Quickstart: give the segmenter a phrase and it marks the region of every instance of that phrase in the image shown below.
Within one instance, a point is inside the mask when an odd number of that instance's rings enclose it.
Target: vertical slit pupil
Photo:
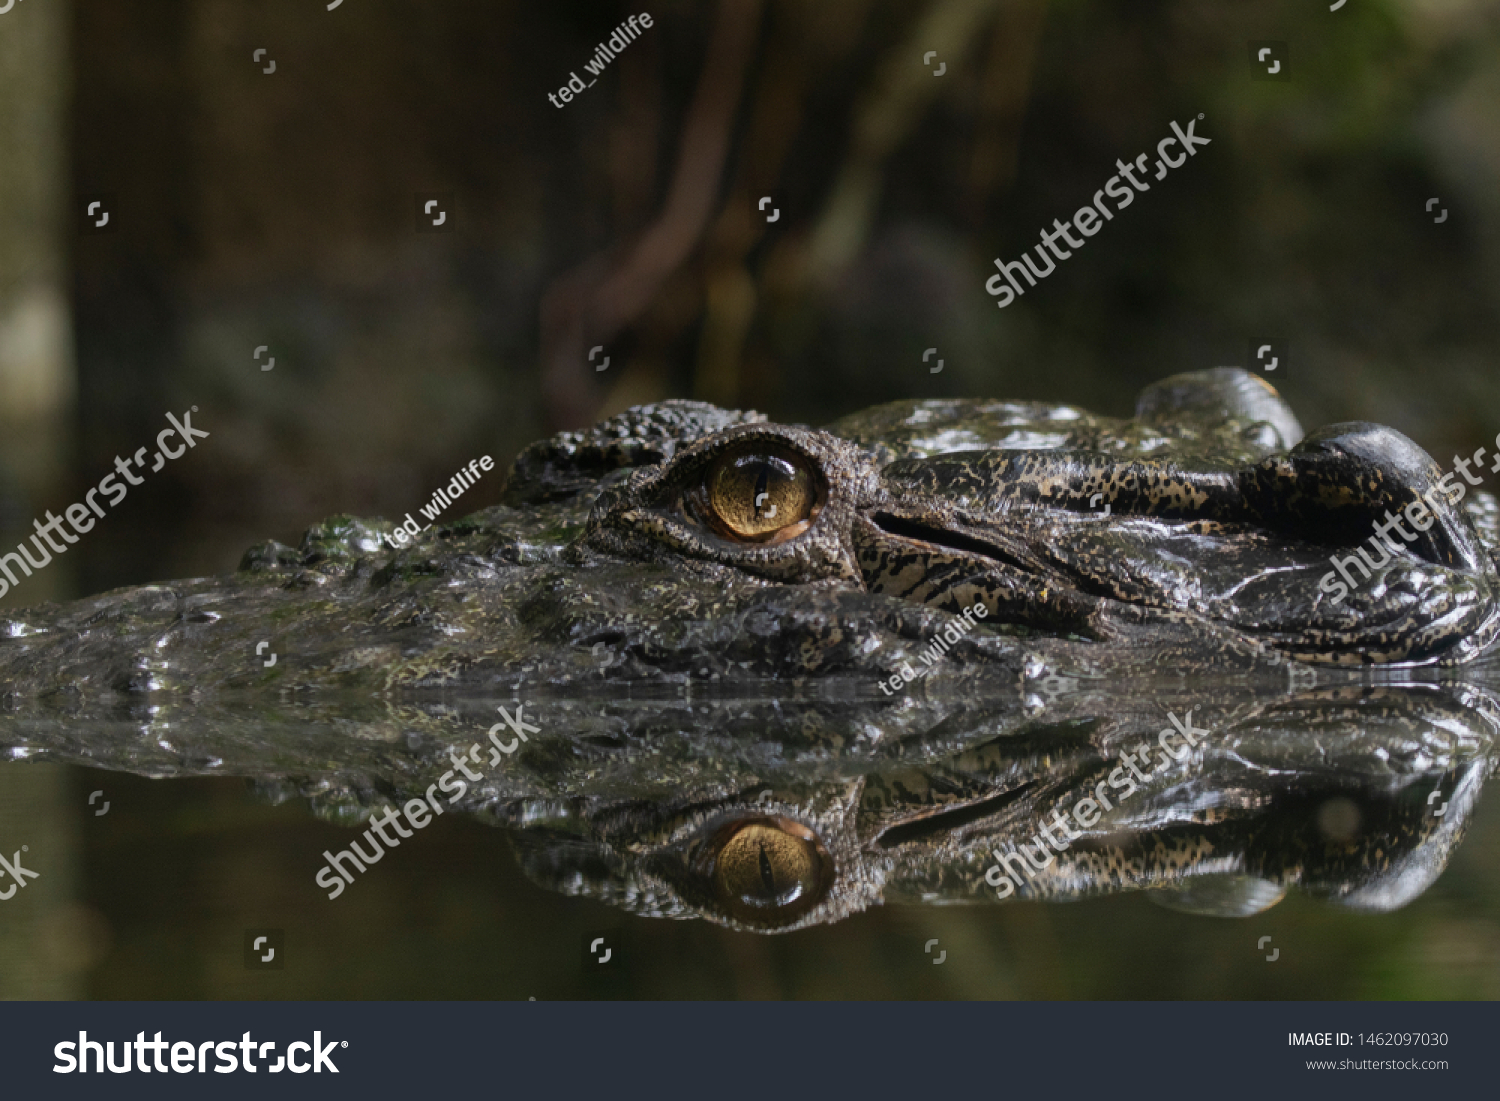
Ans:
[[[774,899],[777,895],[774,874],[764,841],[759,841],[759,868],[762,882],[769,896]]]

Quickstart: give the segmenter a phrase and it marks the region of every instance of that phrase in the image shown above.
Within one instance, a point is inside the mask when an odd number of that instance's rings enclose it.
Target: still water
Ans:
[[[799,698],[732,689],[650,696],[617,691],[382,698],[367,692],[260,700],[9,709],[0,720],[0,853],[30,873],[0,908],[0,996],[15,998],[1495,998],[1500,992],[1500,816],[1483,789],[1496,764],[1500,673],[1491,665],[1444,682],[1415,673],[1379,686],[1321,685],[1285,669],[1253,686],[1169,676],[1118,683],[1066,679],[945,694],[918,682],[895,694],[830,688]]]
[[[171,709],[114,723],[7,729],[0,836],[36,877],[4,905],[0,956],[6,996],[130,998],[987,997],[1494,997],[1497,991],[1496,816],[1482,789],[1495,761],[1495,699],[1477,687],[1416,687],[1252,697],[1187,686],[1154,697],[1099,694],[1058,701],[865,703],[532,701],[525,719],[540,730],[508,757],[482,751],[463,760],[476,776],[460,799],[427,790],[454,772],[451,748],[484,743],[495,701],[357,702],[246,719],[215,709]],[[1199,747],[1163,753],[1156,725],[1191,710]],[[284,966],[248,968],[246,936],[268,932]],[[1007,862],[1020,890],[1002,903],[997,859],[1020,848],[1041,868]],[[1147,766],[1145,783],[1108,785],[1124,754]],[[377,857],[341,879],[328,872],[326,854]]]

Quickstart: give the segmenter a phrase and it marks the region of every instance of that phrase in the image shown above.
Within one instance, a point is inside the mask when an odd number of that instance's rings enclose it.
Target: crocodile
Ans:
[[[926,690],[981,681],[1011,686],[1059,675],[1121,677],[1308,669],[1466,665],[1491,651],[1499,629],[1496,499],[1478,491],[1450,505],[1434,460],[1395,429],[1355,422],[1305,434],[1285,401],[1259,377],[1223,367],[1164,379],[1142,391],[1132,419],[1099,417],[1070,406],[970,399],[892,402],[814,429],[685,400],[647,405],[529,446],[514,460],[499,504],[420,533],[401,547],[392,522],[336,516],[310,528],[297,548],[270,541],[249,549],[235,575],[127,588],[77,601],[7,612],[0,620],[0,685],[12,706],[104,706],[176,693],[497,692],[660,690],[876,693],[922,676]],[[1428,524],[1338,599],[1327,582],[1381,520],[1420,504],[1432,510]],[[267,641],[279,657],[272,667],[258,657]]]
[[[1291,885],[1363,908],[1388,909],[1416,897],[1441,871],[1494,764],[1498,707],[1480,679],[1496,633],[1496,501],[1485,493],[1449,505],[1434,461],[1398,432],[1358,423],[1307,433],[1271,387],[1241,370],[1220,369],[1167,378],[1143,391],[1129,420],[1039,403],[960,400],[893,402],[814,429],[694,402],[660,402],[533,444],[515,459],[499,504],[399,543],[392,522],[337,516],[310,529],[297,549],[270,541],[250,548],[235,575],[129,588],[0,617],[0,744],[14,760],[44,759],[158,776],[245,775],[272,797],[306,796],[319,814],[351,824],[441,789],[461,758],[484,771],[451,805],[510,829],[522,865],[536,882],[654,916],[699,917],[747,932],[776,933],[841,919],[879,902],[1072,897],[1136,890],[1193,913],[1245,914],[1276,903]],[[1150,744],[1169,711],[1211,732],[1202,746],[1168,759],[1059,850],[1036,842],[1047,815],[1109,792],[1122,754]],[[1432,521],[1336,602],[1325,584],[1333,557],[1350,554],[1381,519],[1422,501]],[[520,698],[534,736],[496,752],[496,707]]]

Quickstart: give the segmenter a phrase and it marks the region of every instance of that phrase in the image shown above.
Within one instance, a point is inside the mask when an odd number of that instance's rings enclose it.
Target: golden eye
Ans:
[[[816,514],[818,503],[814,479],[805,459],[790,451],[759,445],[752,449],[730,452],[715,463],[706,479],[707,503],[723,534],[740,540],[758,542],[781,542],[804,532]]]
[[[782,818],[760,818],[731,825],[718,844],[712,874],[713,891],[722,905],[734,916],[751,924],[781,924],[802,915],[822,900],[832,880],[833,863],[813,833],[797,823]]]

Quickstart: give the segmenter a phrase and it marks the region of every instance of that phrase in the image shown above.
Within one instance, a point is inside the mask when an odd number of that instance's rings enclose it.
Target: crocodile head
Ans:
[[[399,550],[382,542],[394,525],[339,517],[311,529],[298,549],[271,543],[251,549],[237,575],[126,589],[66,605],[17,611],[0,624],[0,674],[12,699],[225,690],[617,690],[621,684],[773,685],[776,693],[842,684],[889,694],[921,675],[929,683],[995,678],[1009,686],[1049,675],[1132,676],[1158,671],[1243,671],[1267,664],[1465,663],[1482,653],[1496,636],[1495,500],[1475,491],[1460,508],[1431,459],[1398,432],[1366,424],[1337,425],[1307,437],[1271,387],[1235,368],[1168,378],[1143,392],[1132,420],[1100,418],[1067,406],[973,400],[896,402],[812,430],[688,401],[646,406],[531,446],[514,462],[501,504],[420,533]],[[1377,554],[1363,547],[1391,516],[1426,519]],[[273,667],[257,657],[265,642],[279,655]]]
[[[1338,425],[1305,439],[1294,415],[1267,384],[1234,368],[1169,379],[1142,393],[1134,421],[1108,421],[1068,407],[981,401],[904,402],[880,407],[818,430],[765,423],[740,413],[678,440],[669,459],[651,462],[597,495],[580,548],[608,558],[661,565],[733,588],[742,583],[795,588],[806,599],[858,595],[871,618],[895,617],[902,605],[946,612],[945,642],[982,624],[985,636],[1073,641],[1080,656],[1142,645],[1159,657],[1164,647],[1201,667],[1240,651],[1343,664],[1461,660],[1480,652],[1496,632],[1496,566],[1470,515],[1450,504],[1431,458],[1394,430],[1359,424]],[[1377,561],[1354,559],[1369,577],[1351,589],[1336,566],[1383,518],[1418,503],[1427,526]],[[639,411],[594,430],[605,438],[640,426]],[[823,647],[858,638],[832,617]]]

